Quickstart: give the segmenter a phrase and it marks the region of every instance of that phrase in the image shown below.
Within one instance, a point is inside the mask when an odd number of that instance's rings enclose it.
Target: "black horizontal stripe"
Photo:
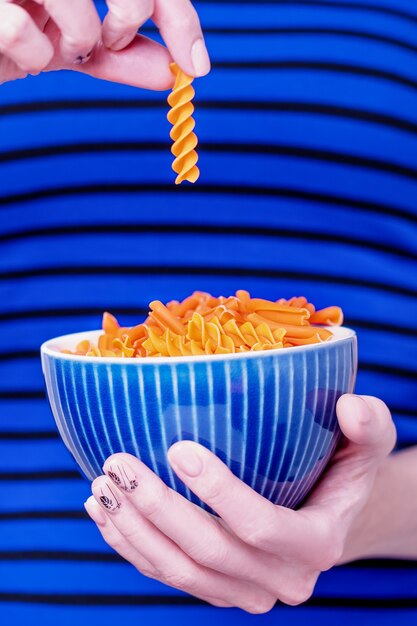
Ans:
[[[345,318],[344,325],[357,329],[371,330],[378,332],[384,332],[417,338],[417,328],[404,327],[392,324],[378,322],[371,320],[367,320],[352,318]]]
[[[179,606],[183,607],[190,606],[202,606],[212,609],[207,603],[192,596],[172,595],[112,594],[67,594],[57,593],[53,594],[14,592],[1,592],[0,597],[0,602],[58,605],[79,606]],[[333,596],[327,597],[322,596],[312,598],[302,605],[305,607],[357,609],[385,609],[389,610],[412,609],[417,609],[417,596],[413,597],[390,598],[384,597],[337,597]],[[284,605],[277,603],[276,608]]]
[[[46,561],[89,562],[97,562],[120,563],[128,564],[126,560],[116,553],[112,552],[84,551],[49,550],[43,549],[41,550],[26,550],[22,551],[14,550],[10,550],[0,551],[0,561]],[[368,559],[351,562],[338,567],[342,569],[356,569],[397,570],[417,570],[417,561],[413,560],[389,559]]]
[[[104,311],[102,307],[86,307],[80,308],[62,308],[40,309],[31,309],[19,311],[10,311],[0,312],[0,321],[20,320],[47,319],[61,317],[74,317],[97,316],[101,319]],[[148,308],[128,307],[122,307],[116,306],[114,307],[108,307],[116,315],[135,315],[143,317],[148,314]]]
[[[351,286],[417,298],[417,290],[409,287],[399,285],[389,284],[384,281],[369,280],[347,276],[306,272],[286,271],[273,268],[252,268],[213,266],[161,266],[155,265],[149,266],[117,265],[107,266],[103,265],[95,266],[54,266],[11,270],[0,273],[0,280],[7,281],[46,277],[85,276],[164,276],[214,276],[252,278],[268,278],[276,280],[288,280]]]
[[[198,108],[202,110],[229,111],[256,111],[263,112],[311,114],[366,122],[371,124],[389,127],[417,135],[417,124],[409,120],[375,111],[329,104],[298,101],[281,101],[277,102],[263,101],[221,100],[198,100]],[[0,105],[0,116],[47,112],[81,110],[85,111],[96,110],[109,110],[166,109],[166,102],[159,100],[141,100],[95,99],[81,100],[70,99],[11,103]]]
[[[392,413],[402,417],[406,417],[417,418],[417,411],[416,407],[399,407],[390,405],[390,409]]]
[[[351,2],[347,1],[343,2],[336,2],[333,0],[260,0],[259,5],[290,6],[297,6],[309,8],[329,8],[336,11],[343,11],[347,9],[362,12],[386,15],[403,19],[417,25],[417,14],[410,12],[392,6],[370,4],[365,2],[361,3]],[[236,5],[254,5],[254,0],[198,0],[196,4],[219,4],[223,5],[227,4]]]
[[[36,550],[18,551],[0,551],[0,561],[55,561],[78,562],[96,562],[119,563],[128,564],[128,562],[116,553],[96,552],[87,551],[43,550]]]
[[[19,360],[40,359],[40,349],[35,350],[31,350],[25,349],[27,350],[22,350],[6,351],[0,352],[0,362],[2,361]]]
[[[373,68],[355,64],[331,62],[302,60],[272,61],[258,60],[260,61],[217,61],[212,64],[214,69],[237,70],[284,70],[324,72],[329,72],[342,75],[344,74],[362,77],[373,78],[384,81],[407,87],[413,90],[417,90],[417,81],[402,74],[377,68]]]
[[[58,317],[67,318],[96,316],[101,320],[104,309],[103,307],[77,307],[75,308],[59,308],[16,310],[0,312],[0,323],[9,321],[60,318]],[[368,320],[349,317],[345,319],[345,325],[350,327],[402,335],[412,337],[417,337],[417,328],[406,327],[388,323],[384,323],[373,320]],[[117,316],[135,316],[143,318],[147,315],[149,311],[147,307],[126,307],[114,306],[108,303],[105,307]],[[36,350],[30,350],[31,354],[38,356],[39,352]]]
[[[81,510],[24,510],[22,511],[0,511],[0,521],[13,521],[36,520],[88,520],[90,519],[87,513]]]
[[[377,363],[372,363],[360,361],[359,367],[359,371],[365,371],[380,374],[385,374],[390,376],[394,376],[400,378],[404,378],[412,380],[417,380],[417,370],[413,370],[404,368],[400,368]]]
[[[103,193],[110,194],[154,193],[163,194],[193,194],[194,199],[198,193],[214,195],[228,195],[237,196],[278,198],[292,200],[299,200],[321,204],[327,206],[341,207],[361,212],[366,212],[403,219],[413,224],[417,224],[417,215],[410,210],[404,208],[366,200],[340,195],[323,193],[295,188],[273,187],[248,185],[200,184],[195,188],[183,186],[177,188],[171,184],[128,183],[124,182],[114,183],[101,182],[95,184],[54,187],[50,187],[0,196],[0,207],[6,207],[21,203],[52,198],[99,194]]]
[[[13,472],[0,472],[0,481],[39,481],[62,480],[82,480],[82,476],[78,471],[72,470],[54,470],[50,471]]]
[[[162,223],[86,224],[22,230],[0,234],[0,242],[7,242],[23,239],[31,239],[64,236],[115,234],[131,235],[152,234],[175,236],[179,234],[212,236],[217,235],[235,237],[258,237],[278,239],[290,239],[303,241],[322,242],[344,245],[372,250],[414,260],[417,260],[417,253],[392,244],[386,244],[374,240],[332,233],[275,227],[261,227],[253,225],[224,224],[218,225],[199,223],[177,223]]]
[[[417,181],[417,169],[397,163],[380,159],[365,157],[348,153],[297,146],[273,144],[238,143],[205,143],[200,148],[201,152],[247,155],[262,155],[283,156],[349,166],[397,175]],[[42,146],[11,150],[0,152],[0,163],[68,155],[77,155],[89,153],[129,152],[169,151],[169,145],[161,142],[113,141],[106,142],[88,142]]]
[[[0,400],[45,400],[46,396],[46,392],[43,390],[0,390]]]
[[[33,430],[21,431],[11,431],[0,431],[0,441],[30,441],[51,440],[55,440],[60,439],[59,433],[55,430],[51,431],[38,430],[34,431]]]
[[[408,52],[417,53],[417,47],[408,41],[364,30],[335,28],[311,27],[296,27],[252,26],[248,27],[230,26],[226,27],[222,26],[207,26],[203,29],[206,34],[221,35],[249,35],[254,36],[258,35],[263,36],[267,35],[290,36],[308,35],[352,38],[370,42],[382,43],[382,44],[399,48]],[[158,32],[157,27],[145,26],[140,30],[144,32]]]

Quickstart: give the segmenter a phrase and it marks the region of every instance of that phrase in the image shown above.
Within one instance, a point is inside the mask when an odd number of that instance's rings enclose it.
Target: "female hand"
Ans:
[[[306,601],[312,593],[319,574],[337,564],[342,557],[349,531],[368,499],[378,467],[394,446],[396,433],[389,411],[383,402],[374,397],[345,395],[338,401],[337,410],[340,426],[346,438],[316,489],[302,508],[296,511],[274,505],[259,495],[234,476],[221,461],[201,445],[186,441],[173,444],[168,455],[171,466],[182,481],[221,517],[216,518],[186,500],[168,487],[142,463],[131,455],[120,453],[109,458],[103,468],[106,475],[96,479],[92,486],[93,496],[86,501],[86,510],[97,524],[105,541],[144,574],[203,599],[217,606],[236,606],[252,613],[262,613],[272,609],[277,599],[292,606]]]
[[[109,11],[102,25],[92,0],[0,0],[0,83],[50,70],[71,69],[83,72],[99,78],[150,89],[168,89],[172,84],[173,78],[168,65],[173,58],[184,71],[194,76],[205,75],[211,68],[198,17],[189,0],[108,0]],[[139,27],[151,16],[157,25],[167,45],[168,49],[145,37],[136,34]]]

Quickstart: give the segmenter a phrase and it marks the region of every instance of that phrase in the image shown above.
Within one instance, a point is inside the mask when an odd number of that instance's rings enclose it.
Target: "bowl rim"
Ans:
[[[90,337],[94,339],[103,333],[102,329],[86,331],[64,335],[47,340],[41,346],[40,350],[42,359],[46,357],[68,361],[108,364],[134,364],[138,365],[159,364],[192,363],[199,362],[232,360],[250,358],[265,358],[276,355],[282,358],[286,355],[308,351],[321,350],[328,348],[336,344],[352,342],[356,337],[356,333],[353,329],[342,326],[338,327],[324,326],[333,332],[335,336],[331,339],[317,344],[309,344],[285,349],[281,348],[261,351],[212,355],[205,355],[148,357],[139,358],[135,357],[98,357],[68,354],[58,351],[65,346],[65,341],[71,339],[74,343]]]

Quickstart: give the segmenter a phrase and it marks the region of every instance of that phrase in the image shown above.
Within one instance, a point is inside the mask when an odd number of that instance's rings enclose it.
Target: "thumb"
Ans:
[[[375,397],[346,394],[340,398],[337,404],[337,415],[340,427],[348,442],[347,447],[354,446],[363,457],[385,457],[393,448],[396,441],[396,430],[389,409],[383,401]]]

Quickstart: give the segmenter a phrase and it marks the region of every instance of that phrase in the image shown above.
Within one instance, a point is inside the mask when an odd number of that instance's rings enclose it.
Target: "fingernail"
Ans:
[[[109,48],[114,51],[118,51],[121,50],[126,47],[131,43],[133,39],[132,35],[126,35],[106,46]]]
[[[188,445],[176,444],[169,452],[169,458],[173,465],[174,465],[183,473],[191,477],[196,477],[201,474],[203,467],[203,462],[197,452]]]
[[[121,503],[113,487],[107,483],[103,483],[100,487],[93,489],[94,496],[95,498],[103,508],[110,512],[114,512],[121,508]]]
[[[368,405],[364,399],[358,395],[350,394],[350,402],[353,403],[353,407],[356,414],[358,420],[361,425],[366,425],[370,423],[372,419],[371,412]]]
[[[90,518],[99,526],[105,526],[107,522],[107,518],[105,513],[100,507],[94,497],[95,496],[90,496],[84,504],[84,508],[85,508]]]
[[[117,487],[127,492],[133,492],[138,486],[138,482],[135,474],[128,464],[124,462],[119,462],[115,463],[111,463],[103,467],[103,470],[108,477],[112,480]]]
[[[191,56],[196,76],[202,76],[206,75],[210,71],[211,67],[210,59],[204,42],[202,38],[198,38],[194,43],[191,50]]]

